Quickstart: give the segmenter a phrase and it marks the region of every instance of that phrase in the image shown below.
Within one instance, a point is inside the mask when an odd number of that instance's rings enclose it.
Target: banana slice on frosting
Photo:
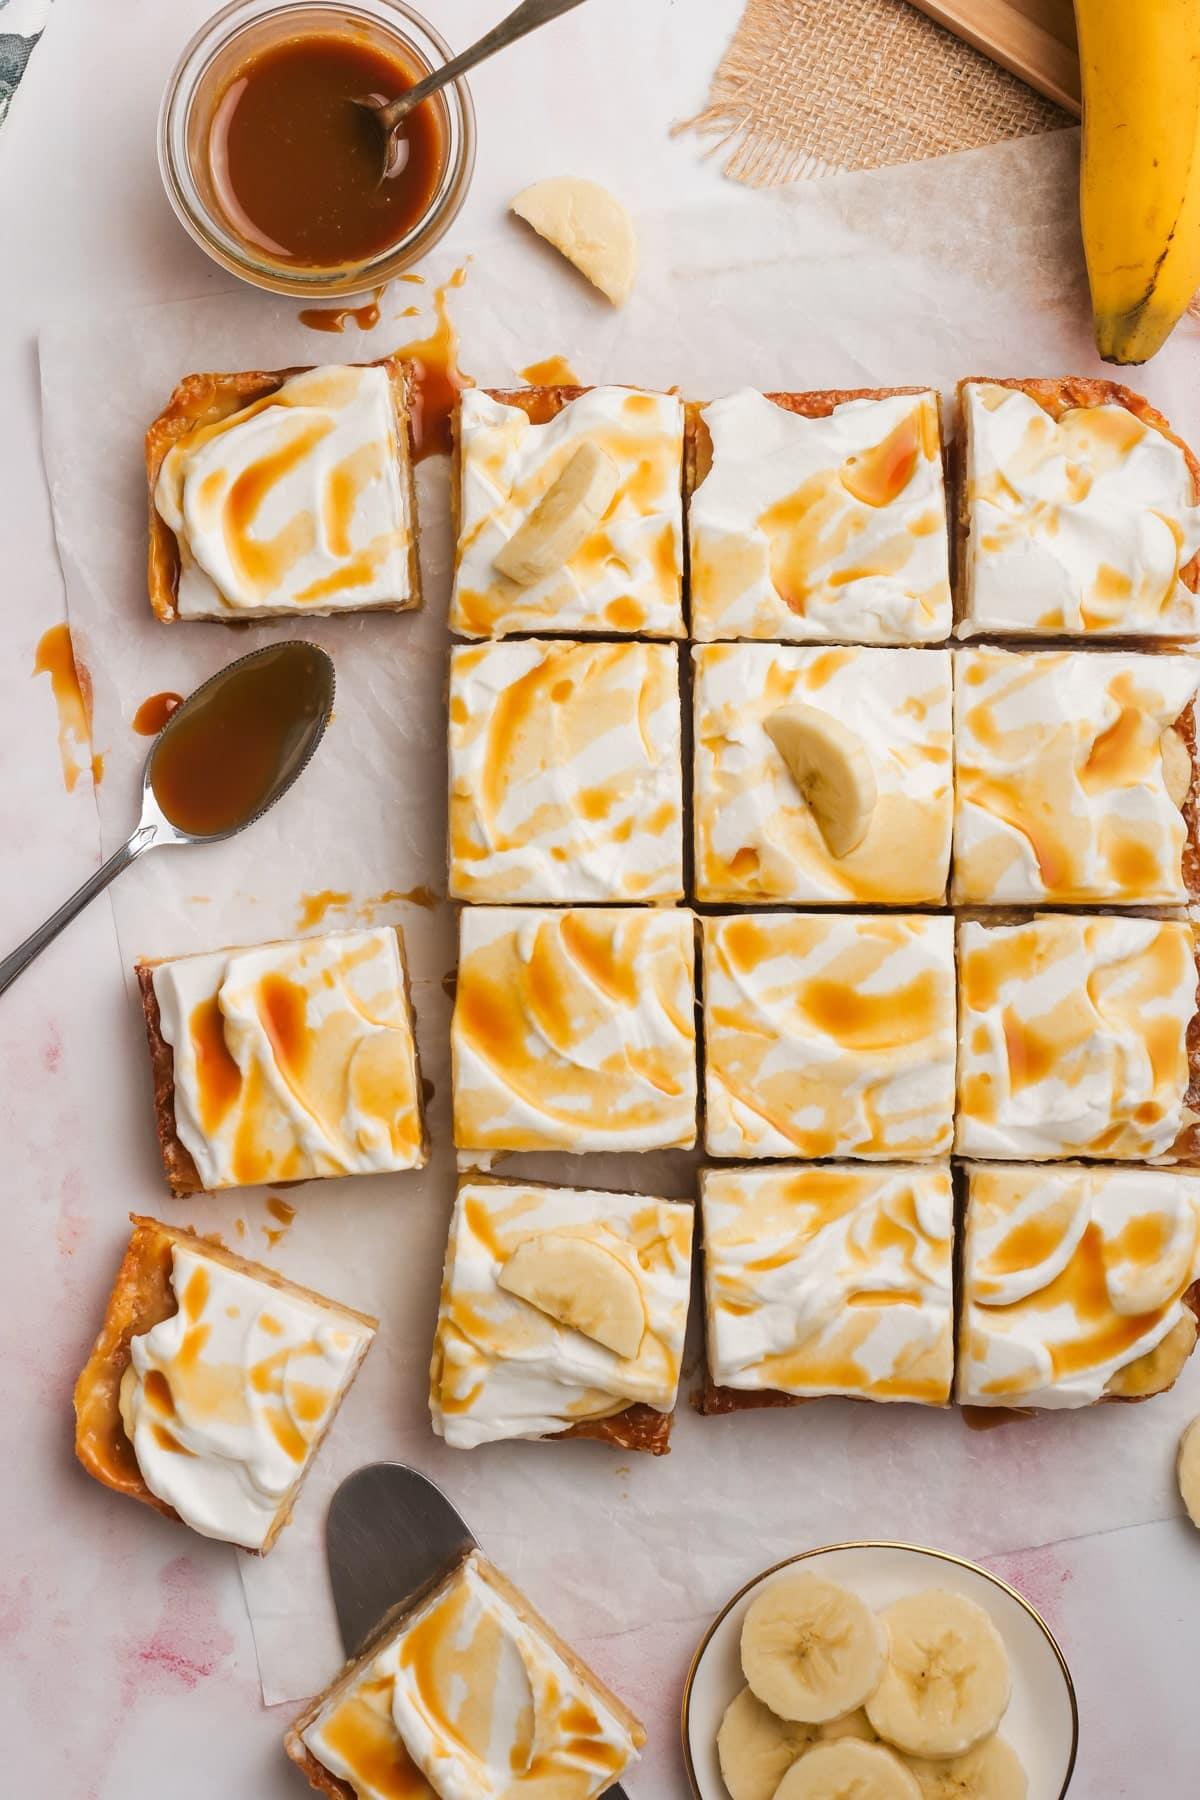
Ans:
[[[833,715],[800,702],[780,709],[766,720],[764,728],[808,804],[831,855],[840,859],[854,850],[865,838],[877,802],[877,786],[871,760],[862,739]]]
[[[1015,1752],[1003,1737],[993,1736],[964,1755],[946,1761],[910,1760],[908,1766],[917,1781],[922,1800],[1028,1800],[1028,1782],[1025,1772]]]
[[[851,1739],[820,1744],[802,1756],[787,1773],[775,1793],[774,1800],[921,1800],[921,1791],[916,1779],[894,1753],[882,1746]]]
[[[617,1255],[588,1239],[563,1233],[548,1232],[522,1241],[502,1268],[496,1280],[502,1289],[519,1297],[559,1323],[576,1330],[626,1360],[637,1356],[645,1328],[645,1311],[638,1281]]]
[[[928,1590],[899,1600],[880,1614],[888,1639],[888,1660],[881,1682],[865,1703],[868,1718],[881,1739],[912,1756],[939,1758],[960,1756],[995,1731],[1009,1703],[1011,1685],[1007,1653],[1003,1641],[986,1611],[964,1596],[939,1590]]]
[[[494,567],[520,586],[529,587],[557,572],[576,554],[601,523],[617,491],[621,475],[615,459],[599,446],[584,440],[571,455],[556,478],[515,533],[494,556]]]
[[[570,177],[544,179],[525,188],[510,203],[511,211],[526,222],[565,256],[615,307],[625,304],[632,290],[637,266],[636,232],[627,209],[609,191],[593,181]]]
[[[837,1719],[862,1705],[878,1684],[884,1665],[885,1638],[876,1617],[857,1595],[813,1575],[801,1574],[772,1583],[750,1604],[741,1631],[741,1657],[744,1674],[753,1694],[781,1718],[817,1724]]]

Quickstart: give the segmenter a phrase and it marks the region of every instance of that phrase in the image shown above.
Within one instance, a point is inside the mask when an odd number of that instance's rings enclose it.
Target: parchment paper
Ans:
[[[506,1444],[469,1453],[445,1451],[428,1429],[426,1372],[454,1174],[449,1128],[445,974],[454,963],[450,910],[377,899],[386,892],[443,887],[446,464],[435,460],[419,471],[427,609],[418,616],[313,621],[307,632],[332,651],[339,677],[335,719],[319,756],[288,800],[242,839],[212,850],[164,852],[141,863],[111,891],[123,959],[268,939],[297,929],[303,895],[329,889],[352,897],[322,922],[397,917],[408,935],[436,1155],[425,1173],[312,1184],[289,1192],[298,1216],[281,1238],[260,1193],[235,1193],[181,1206],[153,1193],[149,1091],[145,1143],[131,1148],[130,1194],[96,1197],[97,1206],[141,1205],[222,1233],[228,1243],[381,1318],[381,1335],[306,1488],[294,1521],[267,1560],[240,1559],[267,1702],[296,1699],[324,1684],[340,1661],[322,1560],[322,1518],[331,1488],[354,1466],[379,1457],[413,1461],[447,1489],[490,1553],[645,1715],[653,1737],[637,1794],[682,1795],[673,1719],[686,1658],[709,1613],[758,1568],[806,1546],[867,1535],[922,1541],[976,1556],[1152,1519],[1175,1510],[1170,1464],[1177,1431],[1200,1403],[1200,1364],[1161,1400],[970,1432],[957,1414],[839,1402],[704,1421],[682,1404],[669,1458],[622,1457],[594,1444]],[[703,398],[742,384],[794,388],[934,382],[947,389],[959,375],[1096,372],[1074,213],[1076,136],[1069,133],[922,166],[851,176],[768,197],[742,193],[718,208],[639,220],[644,266],[630,307],[614,313],[518,227],[476,250],[464,286],[449,295],[465,368],[483,385],[507,385],[531,360],[562,353],[584,380],[671,385]],[[432,290],[401,283],[385,297],[383,322],[368,336],[319,337],[298,324],[294,305],[242,290],[96,320],[82,307],[48,325],[41,340],[46,458],[76,646],[93,674],[96,747],[107,761],[99,802],[106,852],[130,830],[144,742],[129,727],[139,700],[166,687],[186,692],[221,664],[280,634],[280,626],[158,625],[145,597],[142,432],[182,372],[376,356],[425,332],[429,320],[395,318]],[[524,1171],[670,1193],[690,1191],[688,1160],[669,1157],[510,1159]],[[1132,376],[1192,441],[1200,440],[1197,325],[1187,320],[1151,368]]]

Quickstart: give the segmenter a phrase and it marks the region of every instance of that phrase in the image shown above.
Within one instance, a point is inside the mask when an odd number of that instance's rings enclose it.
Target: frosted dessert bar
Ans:
[[[401,932],[395,927],[380,927],[138,964],[137,970],[151,1059],[157,1127],[167,1181],[173,1193],[418,1168],[427,1160],[421,1084]]]
[[[754,1169],[708,1169],[700,1172],[708,1383],[701,1398],[704,1412],[717,1413],[837,1395],[884,1402],[949,1403],[954,1363],[953,1229],[954,1203],[948,1164],[871,1166],[796,1164]]]
[[[948,916],[774,913],[706,917],[702,923],[706,1149],[715,1158],[844,1157],[893,1161],[942,1157],[950,1151],[953,1134],[955,1050],[955,978],[953,922]]]
[[[451,1222],[431,1369],[430,1406],[434,1431],[453,1447],[467,1448],[508,1438],[590,1437],[630,1450],[666,1452],[678,1387],[690,1293],[693,1207],[646,1196],[501,1181],[469,1180],[461,1182]]]
[[[449,890],[452,897],[475,902],[590,902],[675,900],[683,896],[683,788],[678,648],[674,645],[525,639],[457,646],[452,650],[449,707]]]
[[[457,553],[450,613],[450,630],[465,638],[481,638],[529,632],[674,638],[684,636],[682,475],[684,418],[682,402],[676,396],[610,386],[464,392],[456,418]],[[496,562],[583,448],[609,475],[608,486],[576,496],[575,528],[568,533],[566,560],[544,559],[513,576]]]
[[[693,634],[699,640],[750,638],[804,642],[919,644],[945,641],[951,629],[948,534],[938,396],[920,389],[766,394],[746,389],[695,409],[689,451],[689,523]]]
[[[958,635],[1117,637],[1187,640],[1200,635],[1197,588],[1200,583],[1200,464],[1157,411],[1138,395],[1115,383],[1084,377],[1047,380],[967,380],[959,385],[960,502]]]
[[[75,1388],[76,1454],[94,1478],[211,1538],[265,1553],[289,1520],[298,1491],[372,1341],[377,1321],[320,1296],[193,1234],[135,1216],[135,1228],[109,1300],[103,1327]]]
[[[1063,1408],[1087,1406],[1106,1399],[1142,1399],[1172,1386],[1195,1345],[1200,1304],[1200,1176],[1171,1170],[1017,1163],[968,1166],[962,1312],[956,1394],[962,1404],[1019,1408]]]
[[[701,902],[899,905],[939,904],[944,900],[949,869],[953,797],[950,658],[948,651],[843,647],[817,648],[745,643],[703,645],[693,649],[695,893]],[[795,773],[782,753],[787,747],[779,732],[797,715],[807,735],[807,764]],[[839,840],[808,796],[811,780],[823,782],[845,836]]]

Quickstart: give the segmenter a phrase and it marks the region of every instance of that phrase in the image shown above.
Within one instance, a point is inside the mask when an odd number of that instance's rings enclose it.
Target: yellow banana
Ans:
[[[1158,351],[1200,286],[1200,0],[1075,0],[1083,99],[1081,217],[1098,349],[1105,360],[1123,364],[1144,362]]]

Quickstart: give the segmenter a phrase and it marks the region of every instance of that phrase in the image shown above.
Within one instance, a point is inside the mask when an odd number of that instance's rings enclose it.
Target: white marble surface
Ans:
[[[5,1747],[3,1790],[70,1800],[211,1800],[219,1794],[283,1800],[304,1790],[280,1758],[281,1716],[261,1709],[252,1645],[232,1555],[96,1490],[71,1461],[70,1389],[98,1319],[132,1204],[146,1204],[157,1188],[139,1022],[126,1005],[109,907],[102,901],[0,1002],[0,1194],[6,1254],[0,1264],[0,1372],[9,1438],[0,1502],[6,1556],[0,1575],[0,1739]],[[0,543],[3,547],[0,648],[0,943],[19,937],[96,863],[98,824],[88,782],[63,790],[49,683],[29,678],[36,642],[64,605],[40,460],[35,334],[64,299],[111,303],[201,295],[224,281],[176,227],[157,182],[152,139],[159,91],[180,44],[208,9],[206,0],[60,0],[0,141]],[[721,178],[690,138],[668,139],[669,123],[697,107],[740,0],[596,0],[576,18],[519,49],[521,91],[538,102],[510,108],[515,71],[496,63],[475,79],[481,146],[475,186],[450,245],[463,251],[494,227],[509,193],[544,172],[590,173],[650,206],[713,197]],[[1084,1739],[1073,1794],[1084,1800],[1176,1800],[1195,1791],[1200,1739],[1191,1692],[1200,1640],[1200,1540],[1178,1519],[996,1558],[992,1566],[1027,1592],[1060,1633],[1079,1687]],[[676,1690],[703,1618],[588,1645],[602,1669],[636,1701],[647,1680]],[[429,10],[452,40],[465,41],[496,15],[495,0],[429,0]],[[632,1800],[684,1800],[682,1768],[668,1783],[630,1780]],[[874,1513],[887,1469],[868,1471]],[[971,1554],[971,1530],[943,1548]]]

